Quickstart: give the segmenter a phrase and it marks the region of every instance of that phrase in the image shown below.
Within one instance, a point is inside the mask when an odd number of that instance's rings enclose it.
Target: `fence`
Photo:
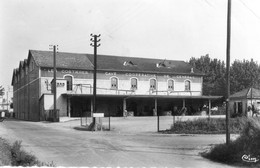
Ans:
[[[59,109],[55,110],[57,111],[53,110],[46,110],[45,113],[46,116],[45,117],[47,121],[55,122],[59,122]]]
[[[96,117],[96,123],[101,126],[102,130],[110,130],[110,117],[108,114],[106,117],[106,115],[103,117]],[[80,121],[80,125],[83,126],[88,126],[92,123],[94,118],[92,117],[91,112],[84,112],[81,114]]]

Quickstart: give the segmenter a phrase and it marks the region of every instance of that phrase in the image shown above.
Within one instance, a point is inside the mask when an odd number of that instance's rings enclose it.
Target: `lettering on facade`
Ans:
[[[172,77],[181,78],[190,79],[194,79],[195,77],[194,76],[180,75],[173,76],[171,75],[164,75],[165,78],[174,78]]]
[[[156,77],[156,74],[139,73],[126,73],[123,75],[128,76],[136,76],[151,77]],[[173,75],[175,76],[169,75],[163,75],[164,78],[174,78],[172,77],[179,78],[192,79],[196,78],[194,76],[182,75]],[[118,74],[115,72],[105,72],[105,75],[109,75],[114,76]]]
[[[154,77],[157,75],[153,74],[139,73],[126,73],[123,75],[128,76],[141,76],[150,77]],[[114,76],[118,74],[115,72],[105,72],[105,75],[109,75]]]
[[[140,73],[127,73],[124,75],[129,76],[138,76],[151,77],[156,77],[156,74],[152,74]]]
[[[80,70],[68,70],[60,69],[56,71],[59,72],[66,74],[89,74],[89,72],[88,71]],[[45,68],[47,69],[43,69],[43,71],[47,71],[48,72],[53,73],[53,69],[47,68],[49,69]]]
[[[190,76],[180,75],[175,76],[178,78],[185,78],[194,79],[196,77],[192,76]]]
[[[105,72],[105,75],[116,75],[116,72]]]
[[[61,70],[61,73],[67,73],[72,74],[70,73],[77,74],[89,74],[89,72],[88,71],[78,70]]]

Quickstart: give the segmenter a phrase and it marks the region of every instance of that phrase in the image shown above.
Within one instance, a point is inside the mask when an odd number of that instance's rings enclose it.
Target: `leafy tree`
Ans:
[[[237,60],[235,60],[230,69],[230,81],[231,85],[230,89],[231,93],[234,93],[241,90],[246,88],[253,87],[259,89],[259,83],[260,85],[259,76],[260,68],[258,64],[252,59],[250,60],[252,61],[245,60],[241,61]]]
[[[0,96],[3,96],[5,94],[5,90],[3,86],[0,85]]]
[[[205,75],[203,79],[203,94],[206,95],[225,95],[225,85],[225,66],[224,62],[217,59],[210,59],[209,55],[207,53],[205,56],[201,56],[201,57],[197,59],[193,57],[190,59],[189,63],[197,69],[204,73]]]
[[[210,59],[208,54],[197,59],[192,57],[189,62],[191,65],[205,74],[203,84],[203,95],[220,95],[225,96],[226,92],[226,70],[224,62],[216,59]],[[240,91],[246,88],[252,87],[260,89],[260,67],[257,62],[252,59],[250,61],[246,60],[241,61],[235,60],[230,67],[230,93],[232,94],[236,92]]]

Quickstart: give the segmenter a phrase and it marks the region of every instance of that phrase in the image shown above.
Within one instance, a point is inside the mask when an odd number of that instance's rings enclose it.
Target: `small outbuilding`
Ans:
[[[252,116],[252,109],[260,109],[260,90],[251,87],[238,92],[230,96],[230,111],[231,116]]]

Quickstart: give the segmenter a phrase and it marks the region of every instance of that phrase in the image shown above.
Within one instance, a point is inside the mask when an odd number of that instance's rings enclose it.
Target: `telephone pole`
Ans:
[[[54,101],[54,109],[53,107],[54,113],[53,111],[54,116],[53,117],[55,116],[55,120],[57,117],[57,122],[59,122],[59,116],[57,112],[57,92],[56,77],[56,47],[58,47],[58,45],[51,45],[49,46],[53,48],[49,48],[52,49],[53,49],[53,82],[52,89],[54,97],[53,99]]]
[[[97,47],[98,47],[101,45],[96,43],[100,42],[100,39],[97,39],[102,35],[98,34],[100,35],[94,35],[92,34],[89,36],[93,37],[89,40],[93,43],[89,44],[93,47],[94,47],[94,66],[93,81],[93,110],[92,114],[94,127],[95,129],[95,123],[96,125],[95,121],[96,123],[94,116],[93,118],[93,113],[96,113],[96,81],[97,65]]]
[[[226,64],[227,69],[226,73],[227,83],[226,81],[227,86],[226,104],[226,143],[227,145],[230,144],[230,132],[229,128],[230,112],[229,102],[230,96],[230,46],[231,28],[231,0],[228,0],[227,13],[227,38],[226,55]]]

